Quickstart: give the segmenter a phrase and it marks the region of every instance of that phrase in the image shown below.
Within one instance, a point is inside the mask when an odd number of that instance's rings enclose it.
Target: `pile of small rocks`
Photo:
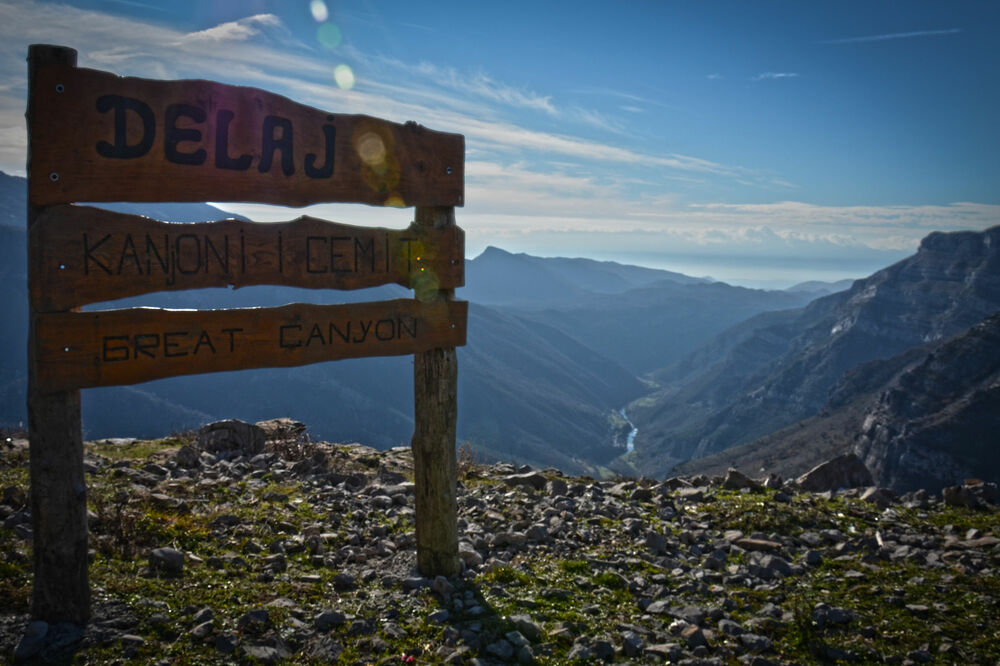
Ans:
[[[71,651],[171,663],[181,646],[205,660],[269,663],[531,663],[592,662],[768,665],[807,660],[903,663],[981,659],[943,626],[968,610],[947,600],[950,586],[996,590],[1000,568],[1000,540],[988,529],[962,529],[933,519],[949,509],[994,517],[997,486],[974,482],[933,497],[922,491],[900,497],[880,488],[836,489],[843,476],[824,468],[825,488],[816,477],[752,479],[732,469],[726,477],[596,480],[504,464],[473,466],[459,483],[460,576],[425,578],[415,570],[412,461],[408,448],[379,451],[358,445],[264,446],[255,425],[209,427],[198,440],[155,459],[111,461],[87,454],[91,486],[114,482],[128,489],[123,499],[205,524],[204,546],[186,548],[163,542],[145,550],[143,576],[164,582],[163,592],[130,599],[115,597],[115,580],[102,580],[94,596],[94,617],[85,629],[29,621],[24,613],[0,612],[0,649],[17,660],[57,657]],[[217,603],[178,603],[169,590],[190,578],[212,585],[243,585],[264,591],[259,603],[236,612]],[[7,561],[26,558],[31,534],[24,487],[2,488],[0,507]],[[892,651],[879,639],[902,630],[878,615],[863,598],[926,627],[926,637]],[[108,527],[94,514],[92,544],[98,553],[111,547]],[[970,634],[997,617],[996,601],[982,600],[993,615],[967,619]],[[298,442],[302,431],[287,423],[280,436]],[[840,595],[833,588],[844,581],[856,588],[856,597]],[[252,504],[267,508],[265,526],[248,510]],[[750,529],[758,515],[763,529]]]

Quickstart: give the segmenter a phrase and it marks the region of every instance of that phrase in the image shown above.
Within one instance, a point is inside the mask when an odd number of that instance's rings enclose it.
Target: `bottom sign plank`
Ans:
[[[465,345],[468,302],[461,301],[424,303],[409,299],[342,305],[293,304],[280,307],[219,310],[168,310],[152,308],[35,314],[37,377],[43,392],[138,383],[172,376],[265,367],[288,367],[338,359],[411,354],[435,348]]]

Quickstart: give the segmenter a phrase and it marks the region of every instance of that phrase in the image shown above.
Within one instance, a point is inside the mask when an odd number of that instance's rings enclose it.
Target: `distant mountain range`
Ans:
[[[902,490],[951,484],[973,475],[1000,481],[993,434],[1000,429],[997,312],[1000,308],[1000,229],[929,235],[916,254],[865,279],[835,283],[807,282],[780,292],[748,289],[672,272],[586,259],[533,257],[492,247],[466,262],[466,285],[456,293],[470,303],[468,345],[459,350],[459,438],[481,457],[557,467],[572,473],[608,474],[612,470],[656,477],[679,472],[723,472],[732,464],[753,475],[765,470],[792,476],[844,450],[859,453],[882,484]],[[332,441],[356,441],[382,448],[408,443],[413,430],[412,358],[398,357],[341,361],[287,369],[264,369],[173,378],[140,385],[84,390],[85,437],[157,436],[224,418],[261,419],[286,415],[307,423],[313,436]],[[24,214],[26,180],[0,174],[0,357],[0,424],[14,425],[25,420],[27,310]],[[203,309],[278,305],[290,302],[333,303],[408,297],[409,291],[392,285],[353,293],[274,287],[169,292],[114,302],[113,307],[148,306]],[[108,208],[177,222],[221,219],[229,215],[206,204],[113,204]],[[629,426],[617,411],[624,406],[638,430],[633,453],[622,450]]]
[[[860,453],[882,482],[899,489],[958,482],[957,474],[997,477],[1000,465],[976,466],[984,460],[981,447],[996,448],[987,435],[1000,425],[1000,396],[997,391],[996,316],[1000,306],[1000,226],[981,232],[935,233],[925,238],[915,255],[857,282],[847,291],[820,298],[801,310],[762,314],[732,328],[680,362],[654,374],[662,387],[658,395],[637,403],[630,416],[640,429],[632,465],[660,474],[687,460],[696,459],[675,471],[706,470],[737,462],[756,468],[802,471],[827,453],[852,449]]]

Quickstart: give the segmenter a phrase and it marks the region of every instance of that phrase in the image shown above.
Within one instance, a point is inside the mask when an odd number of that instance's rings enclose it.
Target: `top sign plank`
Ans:
[[[111,73],[62,65],[38,65],[29,106],[31,204],[41,206],[82,201],[244,201],[299,206],[325,202],[345,202],[387,206],[461,206],[464,202],[464,136],[433,131],[411,122],[403,125],[367,116],[330,114],[265,91],[201,80],[166,81],[119,77]]]

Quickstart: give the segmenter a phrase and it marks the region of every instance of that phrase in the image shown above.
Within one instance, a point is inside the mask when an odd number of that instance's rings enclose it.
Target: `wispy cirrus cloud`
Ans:
[[[275,14],[259,14],[242,19],[223,23],[208,29],[189,33],[183,36],[182,41],[187,42],[199,41],[224,42],[242,42],[261,34],[261,28],[284,28],[281,21]]]
[[[800,77],[799,73],[793,72],[765,72],[752,76],[751,80],[755,81],[787,79],[796,78]]]
[[[962,29],[956,28],[942,29],[889,33],[845,38],[826,40],[819,43],[828,44],[845,44],[875,42],[891,40],[906,39],[935,36],[951,35],[960,33]]]

